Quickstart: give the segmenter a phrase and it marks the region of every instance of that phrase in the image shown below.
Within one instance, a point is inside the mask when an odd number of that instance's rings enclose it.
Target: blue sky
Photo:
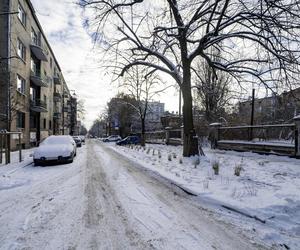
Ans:
[[[97,59],[101,56],[101,52],[93,50],[93,42],[91,37],[86,30],[88,23],[86,18],[82,14],[82,10],[72,0],[53,0],[49,1],[39,0],[31,0],[44,31],[49,41],[57,59],[61,67],[66,81],[71,90],[75,90],[80,99],[85,99],[85,107],[87,111],[84,123],[89,127],[100,112],[104,110],[107,102],[118,92],[117,88],[117,84],[111,84],[111,79],[107,77],[101,68]],[[161,101],[166,103],[166,108],[171,111],[177,109],[177,104],[178,98],[173,94],[161,96]]]

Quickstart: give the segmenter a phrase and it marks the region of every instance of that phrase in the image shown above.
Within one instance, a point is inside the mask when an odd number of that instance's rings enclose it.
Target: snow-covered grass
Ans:
[[[256,232],[258,236],[271,244],[275,244],[284,247],[283,243],[292,249],[300,249],[300,160],[285,157],[261,155],[252,153],[241,153],[229,151],[212,150],[204,147],[205,157],[195,157],[185,158],[181,157],[182,151],[182,146],[148,145],[144,149],[138,146],[130,147],[119,147],[111,143],[110,147],[125,156],[168,179],[190,192],[196,195],[199,200],[220,211],[228,218],[228,212],[230,212],[232,222]],[[229,207],[236,211],[224,209]],[[249,219],[245,214],[253,217]]]

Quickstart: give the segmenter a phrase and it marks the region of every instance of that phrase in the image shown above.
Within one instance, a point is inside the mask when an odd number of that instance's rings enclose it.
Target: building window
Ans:
[[[36,99],[36,89],[35,89],[31,87],[30,88],[30,99],[33,101],[37,100]]]
[[[20,58],[25,61],[26,59],[26,48],[23,43],[22,43],[20,39],[18,39],[17,53]]]
[[[50,119],[49,124],[49,129],[52,129],[52,121]]]
[[[40,38],[39,37],[33,28],[31,30],[31,39],[33,44],[39,46],[41,46]]]
[[[51,57],[50,60],[50,67],[52,70],[53,61]]]
[[[25,128],[25,113],[17,111],[17,128]]]
[[[24,9],[20,4],[19,2],[18,9],[18,17],[21,22],[25,27],[26,25],[26,14]]]
[[[43,122],[43,128],[46,129],[46,119],[44,117]]]
[[[26,83],[25,79],[18,75],[17,76],[17,89],[20,93],[25,94]]]

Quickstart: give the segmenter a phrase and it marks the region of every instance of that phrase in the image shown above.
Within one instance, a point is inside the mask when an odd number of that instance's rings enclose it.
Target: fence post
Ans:
[[[8,142],[9,144],[8,140],[10,139],[9,134],[5,134],[4,138],[5,136],[5,163],[6,165],[10,163],[9,153],[9,149]]]
[[[295,156],[298,158],[300,158],[300,115],[293,118],[293,119],[295,123]]]
[[[209,139],[211,143],[211,147],[212,149],[216,149],[218,145],[218,140],[220,139],[219,136],[219,128],[221,127],[221,123],[213,123],[208,126],[210,126]]]
[[[166,133],[165,139],[166,137],[165,141],[166,139],[165,144],[168,145],[169,144],[170,134],[170,130],[171,128],[170,127],[166,127],[165,130],[165,135]]]
[[[19,144],[19,162],[23,161],[22,160],[22,151],[21,138],[21,134],[20,132],[18,136]]]
[[[181,129],[181,140],[183,146],[184,140],[184,127],[182,124]]]
[[[3,134],[0,133],[0,164],[2,164],[2,161],[3,157],[2,159],[3,155]]]

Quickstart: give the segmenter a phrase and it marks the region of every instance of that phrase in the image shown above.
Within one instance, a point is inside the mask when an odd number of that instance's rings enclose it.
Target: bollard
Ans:
[[[20,132],[18,137],[19,141],[19,162],[23,161],[22,160],[22,151],[21,138],[21,134]]]

